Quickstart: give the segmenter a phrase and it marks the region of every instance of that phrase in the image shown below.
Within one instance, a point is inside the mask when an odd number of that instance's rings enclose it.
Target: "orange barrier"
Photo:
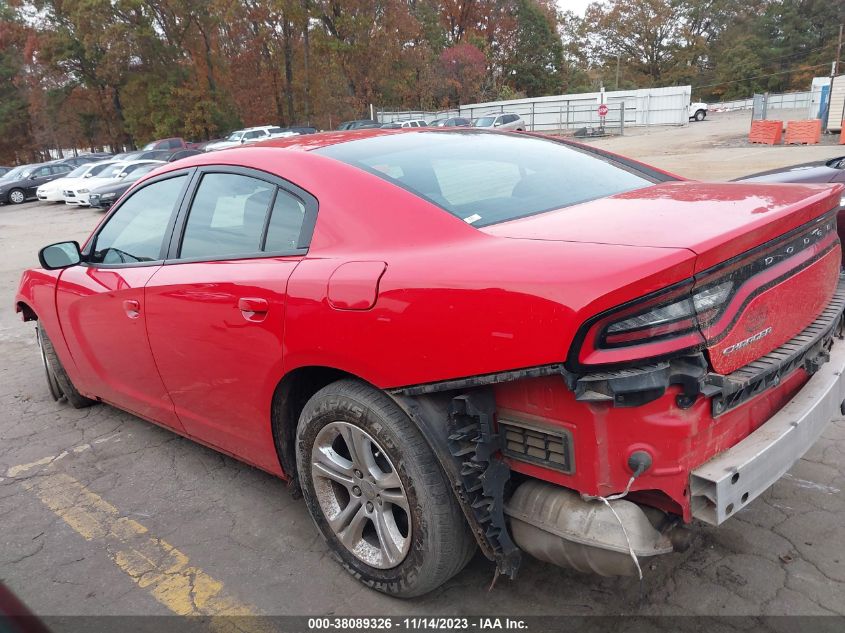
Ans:
[[[785,144],[816,144],[820,142],[821,132],[821,125],[822,123],[820,119],[812,119],[808,120],[788,121],[785,140]]]
[[[843,119],[842,124],[839,142],[839,144],[845,144],[845,119]]]
[[[782,134],[783,122],[779,120],[752,120],[751,129],[749,135],[749,142],[754,143],[767,144],[771,145],[780,144]]]

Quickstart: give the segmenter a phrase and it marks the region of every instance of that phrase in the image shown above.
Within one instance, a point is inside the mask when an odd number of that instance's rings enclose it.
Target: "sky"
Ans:
[[[556,3],[559,9],[563,11],[570,10],[582,17],[587,7],[593,0],[556,0]]]

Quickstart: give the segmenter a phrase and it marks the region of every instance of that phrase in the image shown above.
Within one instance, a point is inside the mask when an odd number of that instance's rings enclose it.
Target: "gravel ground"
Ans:
[[[645,580],[599,578],[527,560],[517,581],[501,580],[488,592],[494,569],[481,555],[444,587],[420,599],[402,602],[364,589],[330,559],[301,502],[290,499],[281,481],[104,404],[80,411],[50,400],[46,392],[32,325],[20,323],[10,307],[21,270],[36,263],[36,249],[54,240],[83,239],[102,216],[96,211],[30,202],[19,207],[0,206],[0,301],[0,477],[0,578],[40,615],[93,615],[245,612],[264,614],[332,614],[663,615],[686,614],[714,615],[845,614],[845,420],[834,420],[818,443],[777,485],[717,530],[696,525],[694,546],[687,553],[664,556],[645,566]],[[602,145],[686,175],[727,179],[747,172],[842,153],[839,147],[748,148],[736,140],[741,117],[713,117],[702,123],[680,128],[599,141]],[[140,564],[131,557],[151,550]]]
[[[770,146],[747,143],[747,138],[750,127],[750,110],[721,113],[711,112],[703,122],[694,122],[682,127],[648,128],[626,128],[625,136],[596,139],[591,143],[617,153],[631,157],[691,179],[723,181],[757,172],[795,164],[845,155],[845,146],[838,144],[839,135],[824,135],[819,145],[788,145]],[[776,110],[769,113],[769,119],[793,120],[806,118],[806,110]]]

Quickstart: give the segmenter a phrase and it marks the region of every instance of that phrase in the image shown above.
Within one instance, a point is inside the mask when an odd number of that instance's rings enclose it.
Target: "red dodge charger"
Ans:
[[[641,560],[686,546],[692,519],[719,525],[764,492],[813,444],[845,399],[841,256],[835,214],[843,186],[694,183],[594,148],[528,134],[417,129],[332,133],[287,139],[189,158],[157,169],[127,192],[82,247],[72,241],[48,246],[40,252],[41,268],[24,272],[15,306],[27,321],[35,320],[49,390],[77,408],[104,401],[284,478],[293,494],[302,494],[315,523],[341,564],[369,587],[406,598],[432,590],[461,570],[479,546],[501,574],[515,576],[523,551],[547,561],[605,575],[641,573]]]

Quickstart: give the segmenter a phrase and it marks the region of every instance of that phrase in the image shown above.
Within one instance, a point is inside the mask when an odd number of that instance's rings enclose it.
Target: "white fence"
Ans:
[[[606,127],[622,129],[627,126],[670,125],[684,125],[688,123],[688,106],[690,102],[691,86],[672,87],[574,94],[461,105],[459,109],[440,112],[378,111],[378,120],[383,123],[418,118],[430,120],[447,116],[459,116],[474,118],[503,111],[518,114],[525,120],[529,131],[557,133],[585,128],[599,127],[602,123],[598,113],[598,106],[603,103],[607,104],[610,111],[604,122]],[[624,116],[620,115],[624,103]]]
[[[810,108],[813,98],[811,90],[799,92],[776,94],[769,94],[766,106],[766,110],[779,109],[795,109]],[[709,104],[709,110],[723,110],[727,111],[736,110],[749,110],[753,108],[753,97],[750,98]]]

